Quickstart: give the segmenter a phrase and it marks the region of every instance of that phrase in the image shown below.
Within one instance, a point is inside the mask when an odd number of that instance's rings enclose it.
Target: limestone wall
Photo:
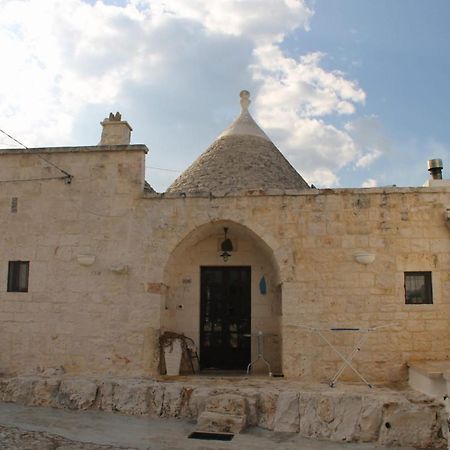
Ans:
[[[92,149],[56,149],[42,155],[73,175],[73,181],[67,185],[62,179],[0,183],[0,220],[2,235],[0,242],[0,372],[21,372],[62,365],[70,372],[134,372],[150,366],[153,355],[145,351],[144,341],[152,339],[159,326],[159,307],[154,308],[147,300],[142,283],[131,270],[125,275],[126,267],[133,267],[134,256],[129,253],[130,242],[136,238],[130,233],[130,218],[142,191],[145,146],[108,148],[103,146],[104,151],[89,151]],[[36,156],[18,150],[16,154],[0,154],[0,180],[39,178],[62,175],[55,168]],[[30,260],[29,293],[7,292],[8,260]],[[77,262],[80,255],[93,255],[96,261],[88,267]],[[18,213],[11,213],[11,197],[18,197]]]
[[[316,336],[300,326],[349,326],[370,327],[388,324],[392,327],[372,333],[356,360],[356,366],[371,380],[396,380],[405,378],[405,361],[412,359],[448,359],[450,350],[449,328],[450,306],[448,295],[450,235],[443,216],[449,199],[447,190],[414,189],[326,190],[289,196],[252,196],[229,198],[144,199],[142,210],[157,210],[160,244],[154,241],[156,257],[153,281],[161,279],[166,262],[163,245],[169,253],[192,232],[206,223],[214,222],[220,227],[224,219],[231,230],[243,224],[261,238],[271,250],[278,265],[282,294],[282,342],[283,372],[288,376],[324,379],[333,375],[340,359]],[[433,305],[405,305],[404,271],[431,271],[433,282]],[[344,353],[353,349],[354,334],[328,335]],[[354,255],[357,250],[366,250],[375,253],[375,262],[366,266],[356,262]],[[354,378],[351,372],[346,371],[343,378]]]
[[[201,233],[187,244],[180,245],[172,254],[166,266],[165,280],[164,284],[166,296],[163,300],[163,330],[179,332],[193,339],[199,348],[200,328],[200,267],[205,266],[251,266],[251,332],[255,334],[260,331],[265,332],[264,343],[264,353],[271,363],[272,372],[281,372],[280,322],[281,314],[281,299],[279,293],[277,276],[278,272],[277,267],[271,259],[271,255],[265,253],[265,249],[260,246],[257,241],[245,228],[235,223],[230,224],[231,231],[228,235],[232,241],[235,249],[230,259],[225,263],[219,254],[220,243],[223,239],[223,225],[229,224],[221,221],[202,228]],[[252,342],[252,360],[257,359],[257,338],[253,335]],[[266,281],[268,288],[266,293],[262,293],[259,286],[262,276]],[[253,372],[269,371],[264,364],[257,363],[254,368]]]
[[[392,327],[372,334],[357,358],[357,366],[371,381],[404,379],[406,359],[449,359],[450,349],[450,300],[447,294],[450,287],[450,234],[443,215],[450,202],[449,188],[311,190],[299,192],[226,196],[162,197],[143,193],[144,146],[49,150],[44,156],[75,176],[69,185],[63,179],[1,183],[0,198],[0,255],[0,371],[21,373],[62,364],[69,373],[151,374],[157,371],[157,337],[161,329],[174,328],[198,339],[199,271],[200,265],[250,264],[255,282],[264,274],[268,283],[268,296],[259,296],[256,283],[252,286],[253,325],[282,335],[281,343],[271,349],[273,362],[281,360],[285,376],[321,379],[330,377],[338,365],[338,357],[301,326],[374,326],[393,323]],[[58,171],[35,156],[25,153],[13,154],[3,151],[0,155],[0,180],[60,176]],[[433,305],[404,305],[404,271],[432,271]],[[30,260],[29,293],[6,293],[8,262],[12,260]],[[225,224],[238,243],[238,250],[225,264],[217,252],[217,240]],[[359,265],[353,257],[356,250],[368,250],[376,255],[371,265]],[[339,335],[339,350],[350,351],[353,336]],[[79,255],[96,256],[89,267],[79,263]],[[18,213],[11,212],[11,197],[18,197]]]

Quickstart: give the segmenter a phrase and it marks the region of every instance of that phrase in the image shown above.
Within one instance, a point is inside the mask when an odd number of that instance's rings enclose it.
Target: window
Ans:
[[[8,274],[8,281],[7,292],[28,292],[29,265],[29,261],[9,261]]]
[[[431,272],[405,272],[405,304],[433,304],[432,293],[432,285]]]
[[[18,198],[16,197],[12,197],[11,200],[11,212],[13,213],[17,213],[18,209]]]

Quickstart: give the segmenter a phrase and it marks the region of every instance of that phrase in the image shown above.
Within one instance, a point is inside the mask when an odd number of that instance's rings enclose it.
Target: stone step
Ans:
[[[232,394],[222,394],[213,396],[209,398],[205,406],[205,410],[198,416],[197,426],[198,430],[213,432],[226,432],[239,433],[245,429],[247,424],[247,402],[243,396]]]
[[[408,362],[408,380],[409,384],[413,389],[431,396],[441,399],[445,396],[450,396],[450,385],[448,382],[448,375],[450,371],[450,361],[438,361],[422,360],[420,361],[412,361]]]
[[[197,424],[196,431],[213,432],[239,433],[246,428],[247,417],[246,416],[230,414],[224,414],[207,411],[202,412],[197,419]]]
[[[209,398],[205,406],[206,411],[218,413],[223,414],[227,414],[243,416],[247,415],[247,403],[244,397],[236,394],[222,394],[220,395],[215,395]]]

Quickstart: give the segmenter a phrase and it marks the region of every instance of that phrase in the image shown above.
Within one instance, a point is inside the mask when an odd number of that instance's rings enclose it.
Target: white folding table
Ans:
[[[352,361],[356,354],[360,351],[362,346],[366,341],[371,333],[381,329],[392,326],[392,324],[389,325],[384,325],[373,327],[362,327],[344,326],[340,327],[336,326],[327,327],[301,326],[300,327],[308,330],[316,334],[339,356],[343,363],[329,382],[330,387],[335,387],[338,380],[347,366],[370,388],[373,387],[352,364]],[[343,354],[325,335],[326,332],[335,333],[354,333],[359,334],[355,341],[354,347],[348,355]]]

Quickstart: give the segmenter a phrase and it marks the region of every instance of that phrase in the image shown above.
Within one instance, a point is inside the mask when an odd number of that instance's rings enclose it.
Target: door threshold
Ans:
[[[201,369],[198,375],[202,376],[223,377],[237,377],[235,376],[241,377],[248,376],[246,372],[246,370],[234,370],[214,369]]]

